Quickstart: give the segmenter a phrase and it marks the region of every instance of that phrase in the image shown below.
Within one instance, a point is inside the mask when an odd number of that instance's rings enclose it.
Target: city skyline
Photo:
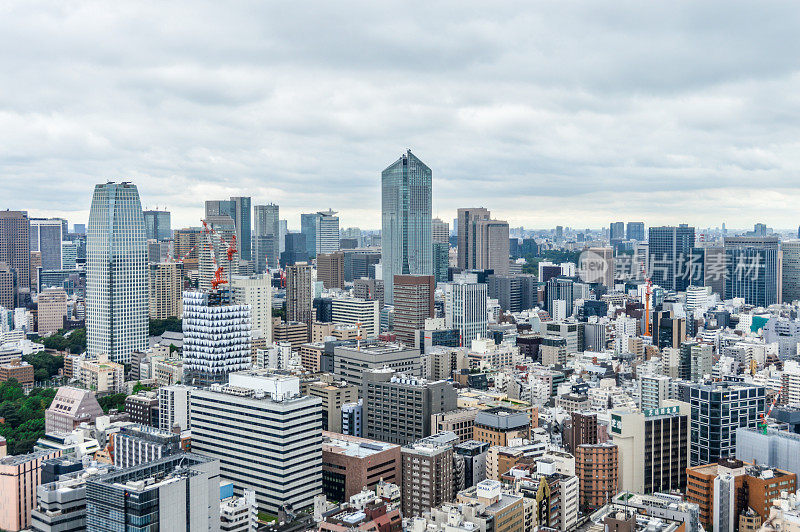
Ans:
[[[119,7],[101,14],[77,5],[74,17],[61,9],[12,4],[0,25],[6,71],[15,73],[3,87],[1,154],[8,202],[26,202],[34,215],[87,219],[89,187],[109,179],[137,182],[145,207],[168,206],[176,227],[197,223],[195,199],[249,195],[258,203],[275,202],[291,222],[304,210],[332,208],[342,213],[342,226],[379,227],[379,176],[387,155],[410,148],[435,171],[433,215],[443,217],[476,198],[512,226],[604,225],[611,219],[640,219],[650,204],[662,207],[647,225],[686,222],[699,227],[746,219],[780,227],[796,227],[794,208],[800,196],[791,179],[800,164],[793,148],[798,128],[790,118],[800,105],[789,96],[796,92],[798,60],[783,43],[792,41],[798,15],[789,5],[747,6],[726,10],[713,3],[599,5],[581,1],[571,5],[433,6],[315,5],[313,18],[302,7],[192,5]],[[711,30],[699,21],[716,20]]]

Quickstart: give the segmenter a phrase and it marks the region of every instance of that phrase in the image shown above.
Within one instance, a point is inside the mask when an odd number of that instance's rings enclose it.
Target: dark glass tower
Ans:
[[[679,227],[673,226],[651,227],[649,231],[648,270],[652,283],[669,290],[684,291],[691,281],[691,270],[689,266],[695,241],[695,228],[682,223]]]

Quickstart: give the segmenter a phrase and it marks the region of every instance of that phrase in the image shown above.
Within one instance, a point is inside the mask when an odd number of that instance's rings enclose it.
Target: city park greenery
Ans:
[[[31,452],[36,441],[45,434],[45,411],[49,406],[57,391],[51,388],[35,388],[26,396],[22,387],[14,378],[0,384],[0,417],[3,421],[0,427],[0,435],[7,440],[7,453],[13,455]]]

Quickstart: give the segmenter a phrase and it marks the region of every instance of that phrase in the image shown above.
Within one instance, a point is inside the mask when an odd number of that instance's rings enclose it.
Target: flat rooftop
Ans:
[[[381,452],[383,452],[400,446],[398,445],[372,440],[360,438],[345,439],[334,433],[327,432],[323,432],[323,441],[322,445],[323,451],[334,453],[356,458],[367,458]]]

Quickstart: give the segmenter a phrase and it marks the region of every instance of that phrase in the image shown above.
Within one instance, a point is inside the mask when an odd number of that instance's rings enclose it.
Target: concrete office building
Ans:
[[[56,270],[63,269],[62,260],[62,243],[66,238],[67,231],[64,225],[64,220],[57,218],[48,219],[38,218],[30,218],[30,251],[40,253],[41,263],[42,270]]]
[[[359,397],[359,390],[357,386],[340,382],[330,383],[319,381],[308,384],[306,394],[307,395],[321,398],[322,422],[322,430],[337,433],[342,433],[342,408],[344,404],[357,402]]]
[[[137,394],[128,396],[125,400],[125,412],[129,415],[132,422],[156,428],[159,428],[159,401],[157,392],[151,391],[141,391]]]
[[[255,205],[253,209],[254,251],[254,267],[256,273],[264,273],[268,269],[279,268],[280,245],[281,241],[279,213],[279,206],[274,204],[266,205]]]
[[[361,387],[363,382],[364,372],[370,369],[390,368],[396,372],[416,377],[423,377],[423,371],[422,358],[418,349],[393,343],[381,342],[362,342],[360,348],[356,345],[338,345],[334,347],[334,374],[346,382]]]
[[[173,384],[171,385],[159,387],[157,392],[158,398],[159,428],[163,431],[182,431],[190,428],[190,418],[189,414],[190,406],[190,395],[195,388],[191,386],[179,384]]]
[[[382,230],[381,235],[382,273],[385,291],[385,300],[387,304],[393,304],[393,284],[395,275],[415,274],[420,275],[431,275],[433,271],[432,248],[432,170],[409,150],[382,172]]]
[[[394,281],[394,331],[398,340],[408,345],[414,344],[416,332],[425,328],[425,320],[434,317],[434,303],[435,281],[432,275],[396,275]]]
[[[498,303],[503,311],[514,312],[519,312],[531,309],[535,307],[538,301],[538,283],[535,275],[522,274],[517,275],[490,275],[488,278],[488,297],[498,300]]]
[[[325,289],[344,289],[344,254],[340,251],[329,253],[321,253],[317,255],[317,280],[322,282]]]
[[[363,433],[365,437],[403,445],[431,435],[431,415],[454,410],[457,405],[456,392],[451,383],[444,381],[430,382],[420,378],[397,373],[389,368],[364,371],[361,397],[364,401]]]
[[[478,261],[479,250],[477,246],[478,234],[478,229],[477,225],[479,221],[483,221],[490,220],[491,216],[490,211],[482,207],[475,208],[459,208],[457,214],[457,259],[456,266],[463,271],[465,270],[478,269],[476,265]]]
[[[60,457],[62,453],[60,450],[43,450],[24,455],[6,456],[0,459],[0,493],[2,497],[0,504],[0,530],[16,531],[28,529],[31,525],[31,511],[35,503],[37,490],[41,480],[41,467],[43,462],[50,459]]]
[[[310,328],[313,318],[313,291],[312,266],[307,263],[298,263],[286,267],[286,297],[287,321],[294,321],[304,323]]]
[[[495,274],[502,275],[509,274],[509,227],[507,221],[491,220],[478,220],[475,224],[475,265],[473,269],[482,270],[492,270]]]
[[[783,240],[780,244],[782,255],[782,302],[789,303],[800,300],[800,239],[795,239],[791,240]]]
[[[160,530],[219,530],[219,462],[189,453],[181,453],[129,468],[114,471],[105,475],[92,477],[86,481],[86,530],[92,532],[130,529],[133,523],[147,524]]]
[[[377,337],[380,331],[380,313],[378,301],[371,301],[355,298],[336,298],[332,300],[332,322],[336,324],[356,326],[362,339],[372,338]],[[335,330],[331,332],[335,335]]]
[[[231,281],[231,302],[237,305],[246,305],[250,307],[250,316],[251,332],[254,337],[264,338],[269,345],[273,341],[272,328],[272,296],[273,290],[270,277],[266,275],[254,275],[252,276],[234,276]]]
[[[689,466],[690,444],[690,421],[691,409],[689,405],[681,402],[668,400],[663,402],[663,406],[657,409],[648,409],[641,412],[621,410],[611,410],[610,438],[619,448],[619,477],[620,489],[645,494],[675,490],[684,491],[686,484],[685,470]]]
[[[342,419],[341,424],[342,428],[341,432],[342,434],[361,437],[363,434],[363,400],[359,399],[357,402],[347,403],[342,405]]]
[[[670,377],[663,375],[643,375],[639,378],[640,400],[640,406],[641,410],[657,409],[661,408],[665,400],[669,399],[670,393]]]
[[[626,236],[627,240],[634,240],[638,242],[645,242],[645,226],[644,222],[627,222]]]
[[[170,211],[148,210],[143,212],[145,222],[147,239],[150,240],[157,240],[161,241],[172,240],[171,217]]]
[[[510,409],[505,407],[494,407],[478,411],[474,421],[474,433],[473,438],[478,441],[489,443],[490,445],[507,446],[512,439],[530,439],[531,419],[529,414],[523,411]]]
[[[401,485],[401,447],[397,445],[333,432],[323,431],[322,456],[323,492],[329,501],[346,501],[364,489],[374,490],[380,481]]]
[[[434,218],[431,223],[432,231],[432,242],[437,243],[445,243],[449,244],[450,231],[448,223],[443,221],[439,218]]]
[[[173,317],[182,317],[182,309],[183,279],[184,274],[183,263],[166,262],[148,264],[149,274],[148,278],[149,290],[149,318],[155,320],[161,320]]]
[[[136,186],[128,182],[110,183],[96,185],[90,212],[87,239],[86,317],[87,337],[87,352],[93,356],[107,353],[114,362],[129,363],[131,354],[136,351],[145,352],[148,347],[148,301],[146,233],[142,209]]]
[[[731,383],[725,381],[711,384],[695,384],[690,387],[690,395],[692,412],[691,423],[691,443],[690,466],[713,463],[721,459],[735,456],[736,444],[736,429],[740,427],[756,428],[760,413],[765,412],[765,387],[739,383]]]
[[[358,278],[353,281],[353,293],[354,297],[370,301],[375,300],[379,302],[379,309],[383,309],[384,299],[384,292],[383,281],[379,279]]]
[[[452,439],[448,441],[447,437],[449,433],[443,433],[414,442],[402,447],[402,475],[403,479],[402,492],[402,515],[410,517],[420,516],[425,512],[437,507],[446,502],[452,501],[455,496],[453,459],[454,447],[457,437],[453,434]]]
[[[114,450],[113,458],[115,467],[122,468],[127,468],[158,460],[164,457],[181,452],[181,435],[168,431],[163,431],[157,428],[144,425],[124,426],[117,432],[111,434],[111,444]]]
[[[264,371],[232,373],[228,385],[214,385],[209,389],[193,391],[190,397],[190,411],[193,452],[221,460],[220,477],[233,483],[238,495],[245,489],[254,489],[259,510],[276,514],[281,506],[290,505],[296,511],[311,506],[316,495],[322,492],[322,450],[320,398],[301,396],[298,377],[272,375]],[[226,408],[226,416],[219,417],[220,408]]]
[[[37,301],[37,318],[38,320],[37,329],[40,334],[45,333],[53,333],[65,327],[65,319],[67,315],[67,296],[66,291],[62,288],[50,288],[39,293]]]
[[[459,439],[459,443],[468,441],[473,439],[474,433],[475,419],[480,410],[474,407],[469,408],[461,408],[450,411],[436,413],[432,415],[431,422],[431,429],[432,433],[449,432],[455,433]]]
[[[198,270],[199,260],[199,250],[205,243],[205,237],[199,228],[183,228],[175,231],[174,236],[174,256],[182,261],[185,271]]]
[[[206,386],[213,383],[225,383],[229,373],[249,368],[252,362],[250,353],[251,335],[250,310],[249,306],[226,303],[223,292],[185,291],[183,297],[183,359],[184,383]]]
[[[235,228],[235,238],[239,255],[242,260],[250,261],[253,258],[251,253],[252,247],[251,239],[252,231],[252,218],[251,197],[232,197],[228,200],[210,200],[205,202],[205,211],[206,221],[213,217],[224,216],[228,217],[233,221]],[[231,239],[227,241],[232,243]]]
[[[461,274],[454,277],[453,282],[444,284],[444,311],[446,328],[458,329],[461,339],[461,345],[469,345],[474,339],[486,337],[488,328],[487,302],[488,292],[486,283],[477,283],[477,276],[473,274]]]

